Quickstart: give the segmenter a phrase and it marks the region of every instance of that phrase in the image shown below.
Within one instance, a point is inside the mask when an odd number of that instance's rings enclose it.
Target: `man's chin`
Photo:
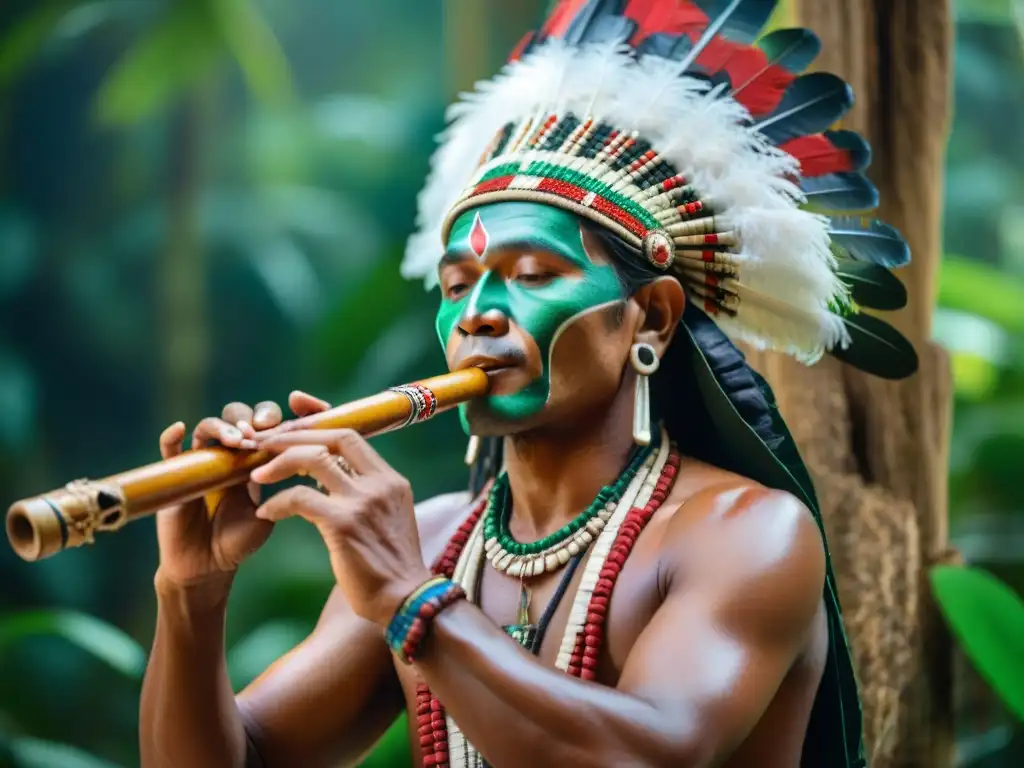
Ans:
[[[470,433],[479,437],[503,437],[528,431],[535,428],[543,410],[543,404],[529,403],[530,399],[518,393],[508,396],[491,395],[465,403],[463,417],[469,428]]]
[[[510,397],[521,393],[537,380],[536,376],[522,366],[510,366],[505,368],[501,368],[488,371],[490,382],[489,397]]]

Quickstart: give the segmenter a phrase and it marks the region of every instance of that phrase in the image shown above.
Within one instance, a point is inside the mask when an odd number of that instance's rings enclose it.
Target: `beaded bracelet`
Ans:
[[[385,637],[390,648],[407,664],[412,663],[432,620],[443,610],[466,596],[463,588],[445,577],[435,577],[426,582],[409,596],[395,613],[386,630]]]

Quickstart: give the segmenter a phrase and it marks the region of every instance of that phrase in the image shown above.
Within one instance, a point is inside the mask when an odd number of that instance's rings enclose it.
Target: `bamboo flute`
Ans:
[[[6,521],[8,540],[17,555],[28,562],[38,561],[68,549],[93,543],[96,532],[111,532],[165,507],[197,499],[211,492],[245,482],[250,472],[271,459],[268,453],[214,447],[185,452],[174,457],[97,480],[77,480],[51,492],[16,502],[8,510]],[[490,385],[487,373],[478,368],[468,368],[388,390],[317,414],[286,422],[274,430],[349,428],[369,437],[429,419],[437,413],[486,394]]]

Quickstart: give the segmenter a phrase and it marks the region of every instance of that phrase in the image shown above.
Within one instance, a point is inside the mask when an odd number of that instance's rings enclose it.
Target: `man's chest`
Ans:
[[[581,584],[585,576],[587,559],[583,558],[574,570],[565,569],[539,578],[523,580],[506,575],[484,563],[479,571],[474,590],[470,590],[474,602],[487,617],[508,634],[510,643],[517,643],[546,666],[554,668],[566,640],[566,630],[572,617],[578,622],[579,611],[585,611],[586,605],[578,605]],[[604,626],[604,637],[598,659],[597,680],[606,685],[615,685],[631,649],[659,606],[661,598],[658,582],[657,552],[652,543],[641,536],[618,580],[609,604]],[[398,663],[397,670],[408,703],[414,707],[416,685],[422,682],[413,667]]]

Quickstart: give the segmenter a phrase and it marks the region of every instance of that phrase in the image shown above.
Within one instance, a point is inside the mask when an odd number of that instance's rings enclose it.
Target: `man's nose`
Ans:
[[[458,326],[460,331],[467,336],[477,336],[498,337],[506,335],[509,331],[509,320],[505,313],[497,309],[491,309],[481,312],[472,309],[463,314]]]

